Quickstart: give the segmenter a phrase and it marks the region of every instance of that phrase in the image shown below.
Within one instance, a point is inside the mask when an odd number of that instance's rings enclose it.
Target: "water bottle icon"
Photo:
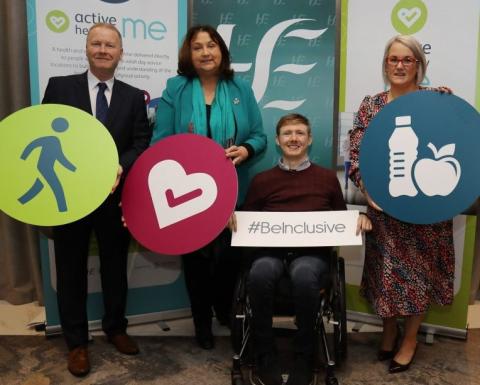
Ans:
[[[389,180],[389,192],[392,197],[396,197],[404,195],[414,197],[418,192],[413,182],[412,175],[412,167],[417,157],[418,138],[411,126],[411,116],[397,116],[395,120],[396,127],[389,139]]]

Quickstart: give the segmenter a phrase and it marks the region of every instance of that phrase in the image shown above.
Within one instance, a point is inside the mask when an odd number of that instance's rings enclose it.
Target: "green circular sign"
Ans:
[[[27,223],[44,226],[58,225],[72,222],[87,215],[98,207],[110,193],[116,179],[118,168],[118,156],[116,146],[108,130],[93,116],[79,109],[65,105],[47,104],[25,108],[10,115],[0,122],[0,182],[2,186],[0,190],[0,209],[10,216]]]
[[[60,33],[64,32],[68,29],[70,22],[68,17],[63,11],[57,10],[52,10],[47,14],[45,19],[47,27],[53,32]]]
[[[422,0],[400,0],[393,9],[391,15],[392,24],[396,31],[404,35],[410,35],[417,32],[423,28],[427,20],[428,11]]]

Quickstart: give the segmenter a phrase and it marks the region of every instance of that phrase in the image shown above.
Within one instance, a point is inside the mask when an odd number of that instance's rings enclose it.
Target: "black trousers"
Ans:
[[[101,266],[100,270],[105,312],[102,321],[102,327],[107,336],[125,332],[127,325],[125,313],[127,290],[127,276],[126,272],[127,264],[128,247],[130,238],[128,231],[123,227],[121,220],[121,211],[118,205],[121,190],[117,190],[114,194],[109,196],[101,206],[85,218],[69,224],[55,227],[54,232],[55,256],[57,283],[57,299],[61,325],[67,345],[70,350],[88,343],[87,290],[87,266],[90,238],[92,232],[96,235]]]
[[[192,314],[195,326],[198,329],[211,327],[213,313],[212,308],[215,312],[217,318],[228,322],[231,313],[233,294],[238,268],[238,260],[235,250],[229,246],[230,233],[227,229],[219,235],[211,244],[199,250],[189,254],[183,255],[183,265],[187,289],[191,305]]]
[[[295,353],[307,356],[312,356],[315,348],[315,322],[320,300],[320,289],[327,287],[329,272],[329,257],[320,255],[301,255],[288,262],[275,253],[271,255],[265,255],[255,260],[250,270],[247,283],[247,287],[253,316],[252,320],[253,332],[253,337],[256,354],[261,355],[275,350],[274,337],[272,326],[273,309],[277,282],[287,271],[292,283],[292,291],[297,329],[293,343]]]

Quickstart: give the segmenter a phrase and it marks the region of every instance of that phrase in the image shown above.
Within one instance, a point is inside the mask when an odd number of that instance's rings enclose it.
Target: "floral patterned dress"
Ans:
[[[430,225],[419,225],[402,222],[380,211],[368,207],[367,212],[372,222],[373,230],[366,234],[366,252],[361,287],[361,293],[373,306],[376,313],[383,318],[421,314],[426,312],[431,303],[443,305],[453,302],[454,256],[452,221],[446,221]],[[350,156],[352,164],[349,176],[358,187],[361,178],[359,167],[359,153],[360,143],[371,120],[387,102],[387,91],[373,96],[366,96],[360,106],[350,137]]]

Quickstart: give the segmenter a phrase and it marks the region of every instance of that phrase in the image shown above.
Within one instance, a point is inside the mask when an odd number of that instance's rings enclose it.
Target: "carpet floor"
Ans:
[[[216,337],[216,348],[208,352],[198,348],[191,337],[136,337],[142,352],[136,356],[125,356],[119,353],[102,336],[96,336],[89,347],[92,370],[89,375],[81,379],[73,377],[66,369],[66,350],[63,339],[59,337],[46,339],[40,336],[0,336],[0,385],[66,385],[70,384],[89,385],[152,385],[230,385],[231,348],[228,337]],[[458,340],[444,337],[436,337],[433,346],[420,343],[414,363],[408,372],[392,375],[387,373],[387,363],[377,362],[375,357],[380,338],[380,333],[350,333],[348,343],[349,351],[347,362],[336,372],[340,385],[374,385],[378,384],[397,385],[480,385],[480,330],[471,330],[467,341]],[[280,351],[288,344],[289,340],[282,338],[280,344]],[[285,368],[289,365],[288,355],[284,355],[282,361]],[[318,384],[324,384],[321,372]]]

